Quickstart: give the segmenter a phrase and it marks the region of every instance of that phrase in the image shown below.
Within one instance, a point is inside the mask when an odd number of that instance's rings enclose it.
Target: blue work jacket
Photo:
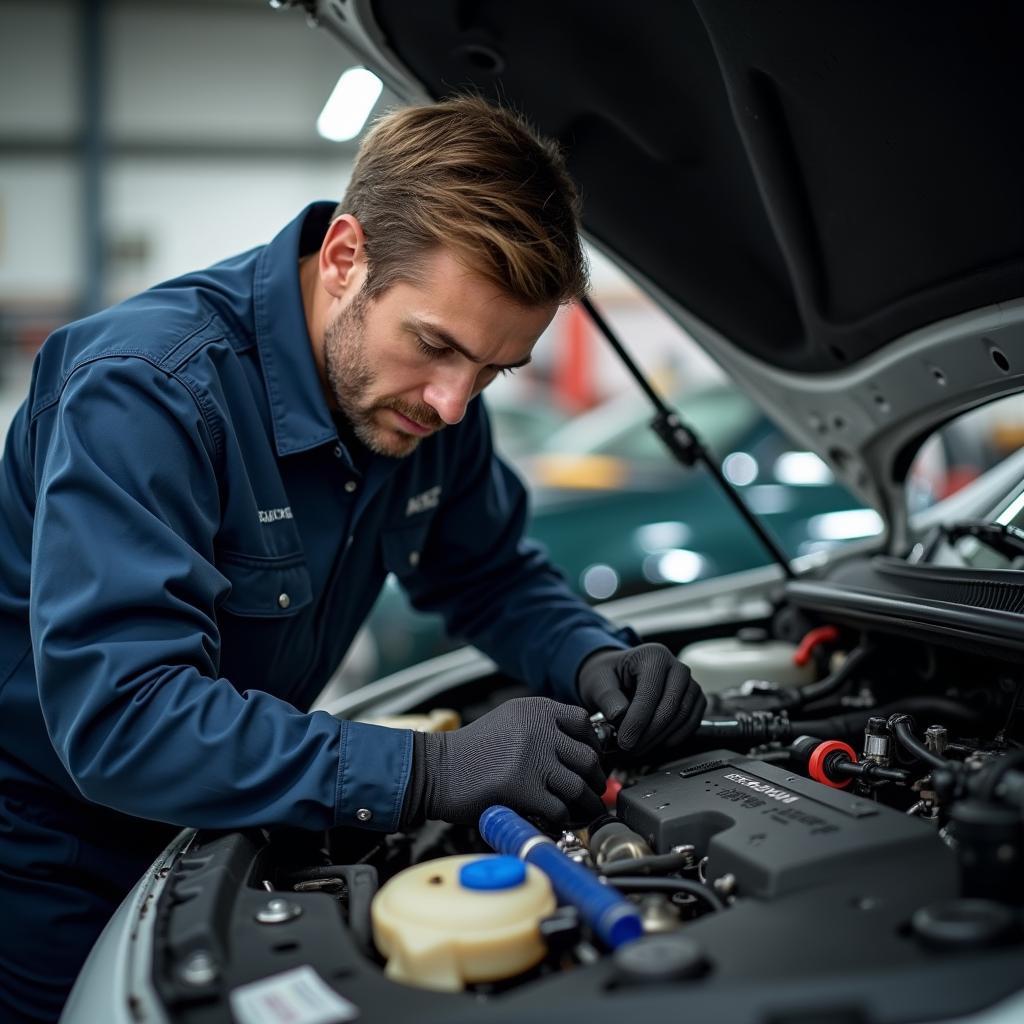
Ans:
[[[573,595],[539,550],[521,539],[527,505],[521,482],[493,453],[485,409],[475,399],[462,422],[426,439],[405,459],[354,453],[340,440],[316,370],[299,290],[298,259],[319,248],[334,206],[322,202],[308,207],[269,244],[160,286],[51,335],[36,358],[29,395],[10,427],[0,473],[0,779],[32,785],[35,800],[51,800],[75,832],[83,823],[69,808],[92,801],[128,816],[184,826],[230,828],[278,824],[321,829],[341,824],[395,830],[410,770],[411,733],[338,720],[324,711],[307,711],[347,649],[390,571],[397,576],[418,608],[442,612],[451,633],[467,638],[535,691],[576,703],[575,676],[580,660],[597,647],[629,642]]]

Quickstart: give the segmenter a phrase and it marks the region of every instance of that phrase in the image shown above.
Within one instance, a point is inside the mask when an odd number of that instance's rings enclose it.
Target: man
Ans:
[[[555,826],[596,816],[604,782],[585,705],[621,722],[620,744],[638,750],[686,738],[705,706],[688,672],[663,647],[637,646],[575,598],[537,550],[521,542],[526,497],[514,475],[494,457],[479,393],[497,375],[523,366],[559,304],[578,296],[587,284],[571,183],[556,152],[508,113],[471,98],[391,114],[369,134],[341,206],[313,204],[266,246],[161,286],[53,334],[39,353],[28,398],[12,423],[0,476],[0,509],[6,533],[0,548],[0,884],[5,906],[0,955],[0,1015],[5,1020],[54,1020],[98,931],[133,882],[177,828],[285,825],[321,830],[342,824],[391,831],[431,817],[471,823],[488,804],[503,802]],[[542,696],[513,700],[453,734],[430,736],[343,722],[307,709],[343,655],[390,570],[398,575],[418,607],[442,611],[452,632],[470,639]]]

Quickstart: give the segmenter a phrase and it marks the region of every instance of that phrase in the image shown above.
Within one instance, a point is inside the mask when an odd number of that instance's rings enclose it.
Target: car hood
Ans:
[[[644,5],[485,0],[319,0],[315,16],[407,101],[469,89],[522,110],[541,131],[559,140],[583,193],[586,234],[657,298],[787,432],[823,456],[840,479],[883,513],[897,542],[904,540],[905,508],[901,487],[912,454],[922,437],[959,412],[1021,388],[1024,377],[1024,138],[1017,125],[1024,94],[1024,63],[1018,58],[1024,7],[1003,2],[884,4],[811,0],[696,0]]]

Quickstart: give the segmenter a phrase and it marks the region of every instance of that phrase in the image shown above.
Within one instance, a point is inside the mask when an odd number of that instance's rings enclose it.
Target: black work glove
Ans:
[[[414,826],[426,818],[476,825],[481,813],[490,805],[501,804],[554,827],[588,823],[605,811],[600,798],[607,783],[599,762],[597,739],[585,709],[539,697],[511,699],[471,724],[451,732],[414,734],[413,765],[402,813],[402,827]]]
[[[582,664],[578,672],[577,689],[583,704],[592,711],[601,711],[607,720],[617,726],[619,748],[626,752],[643,753],[657,747],[678,745],[691,735],[699,724],[708,704],[700,687],[692,678],[689,668],[681,662],[664,645],[649,643],[630,649],[602,649],[591,654]]]

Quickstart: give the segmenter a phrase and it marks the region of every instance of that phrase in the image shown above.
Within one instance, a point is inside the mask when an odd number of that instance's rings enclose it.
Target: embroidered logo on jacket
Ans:
[[[265,509],[259,509],[258,513],[259,523],[266,524],[287,519],[293,519],[293,515],[290,506],[281,508]]]
[[[408,499],[405,516],[410,516],[438,506],[442,489],[441,485],[437,485],[424,492]]]

